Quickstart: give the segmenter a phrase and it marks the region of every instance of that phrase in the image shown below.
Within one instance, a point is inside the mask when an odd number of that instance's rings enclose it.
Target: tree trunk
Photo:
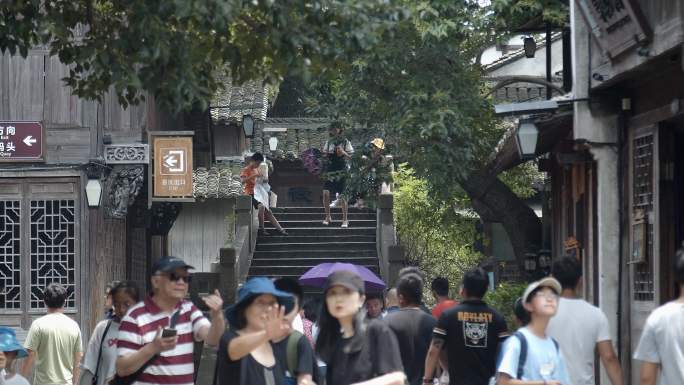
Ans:
[[[520,268],[524,268],[525,254],[529,252],[537,253],[542,245],[542,223],[534,211],[502,182],[498,179],[497,175],[522,163],[518,151],[514,135],[512,133],[506,137],[492,160],[479,170],[472,173],[460,184],[469,196],[475,210],[485,222],[500,222],[507,233],[512,244],[516,260]],[[551,151],[558,142],[558,138],[562,138],[568,135],[572,127],[572,112],[563,112],[555,115],[552,119],[546,120],[540,119],[536,123],[540,131],[536,154],[543,154]]]
[[[537,253],[541,246],[542,225],[541,221],[530,207],[493,174],[479,171],[471,174],[461,185],[472,200],[473,207],[483,220],[487,222],[497,222],[501,223],[508,235],[512,245],[516,260],[520,268],[523,269],[525,254],[531,252]]]

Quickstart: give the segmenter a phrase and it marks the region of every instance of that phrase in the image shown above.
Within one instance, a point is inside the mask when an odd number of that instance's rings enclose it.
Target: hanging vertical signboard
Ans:
[[[642,13],[638,2],[631,0],[575,0],[596,40],[604,52],[611,60],[635,46],[642,45],[651,39],[652,32]]]
[[[152,190],[150,202],[155,201],[193,201],[193,185],[192,180],[193,172],[192,131],[159,131],[150,133],[153,150],[152,155],[152,160],[153,169],[151,173],[153,179],[149,184]]]

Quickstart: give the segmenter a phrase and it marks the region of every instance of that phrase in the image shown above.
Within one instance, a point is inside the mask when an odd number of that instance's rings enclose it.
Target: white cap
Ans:
[[[527,287],[523,294],[522,299],[523,303],[528,302],[528,298],[532,293],[535,289],[542,287],[547,287],[555,291],[559,295],[561,294],[562,288],[561,284],[555,278],[551,277],[546,277],[542,279],[531,283]]]

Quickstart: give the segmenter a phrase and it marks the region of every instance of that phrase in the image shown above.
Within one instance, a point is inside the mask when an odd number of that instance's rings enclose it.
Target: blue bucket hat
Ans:
[[[2,326],[0,329],[0,351],[5,352],[11,352],[13,351],[17,353],[17,358],[22,358],[28,356],[26,349],[18,342],[15,331],[11,328]]]
[[[257,296],[265,294],[270,294],[275,297],[280,305],[285,307],[286,314],[287,313],[291,312],[294,307],[294,297],[289,293],[276,289],[273,282],[269,279],[264,277],[255,277],[250,279],[239,289],[237,302],[226,309],[226,318],[231,326],[234,327],[237,325],[237,309],[247,301]]]

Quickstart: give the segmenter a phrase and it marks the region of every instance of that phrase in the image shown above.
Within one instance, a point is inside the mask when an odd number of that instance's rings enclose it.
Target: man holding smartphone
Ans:
[[[188,292],[191,276],[188,270],[195,269],[181,259],[170,257],[163,257],[155,264],[151,281],[154,293],[131,308],[121,322],[117,347],[119,357],[116,364],[118,377],[136,375],[133,384],[144,383],[162,384],[167,383],[192,385],[194,381],[193,341],[203,341],[210,345],[217,345],[225,328],[225,322],[223,316],[223,301],[218,291],[202,299],[210,310],[211,322],[207,320],[199,309],[185,298]]]

